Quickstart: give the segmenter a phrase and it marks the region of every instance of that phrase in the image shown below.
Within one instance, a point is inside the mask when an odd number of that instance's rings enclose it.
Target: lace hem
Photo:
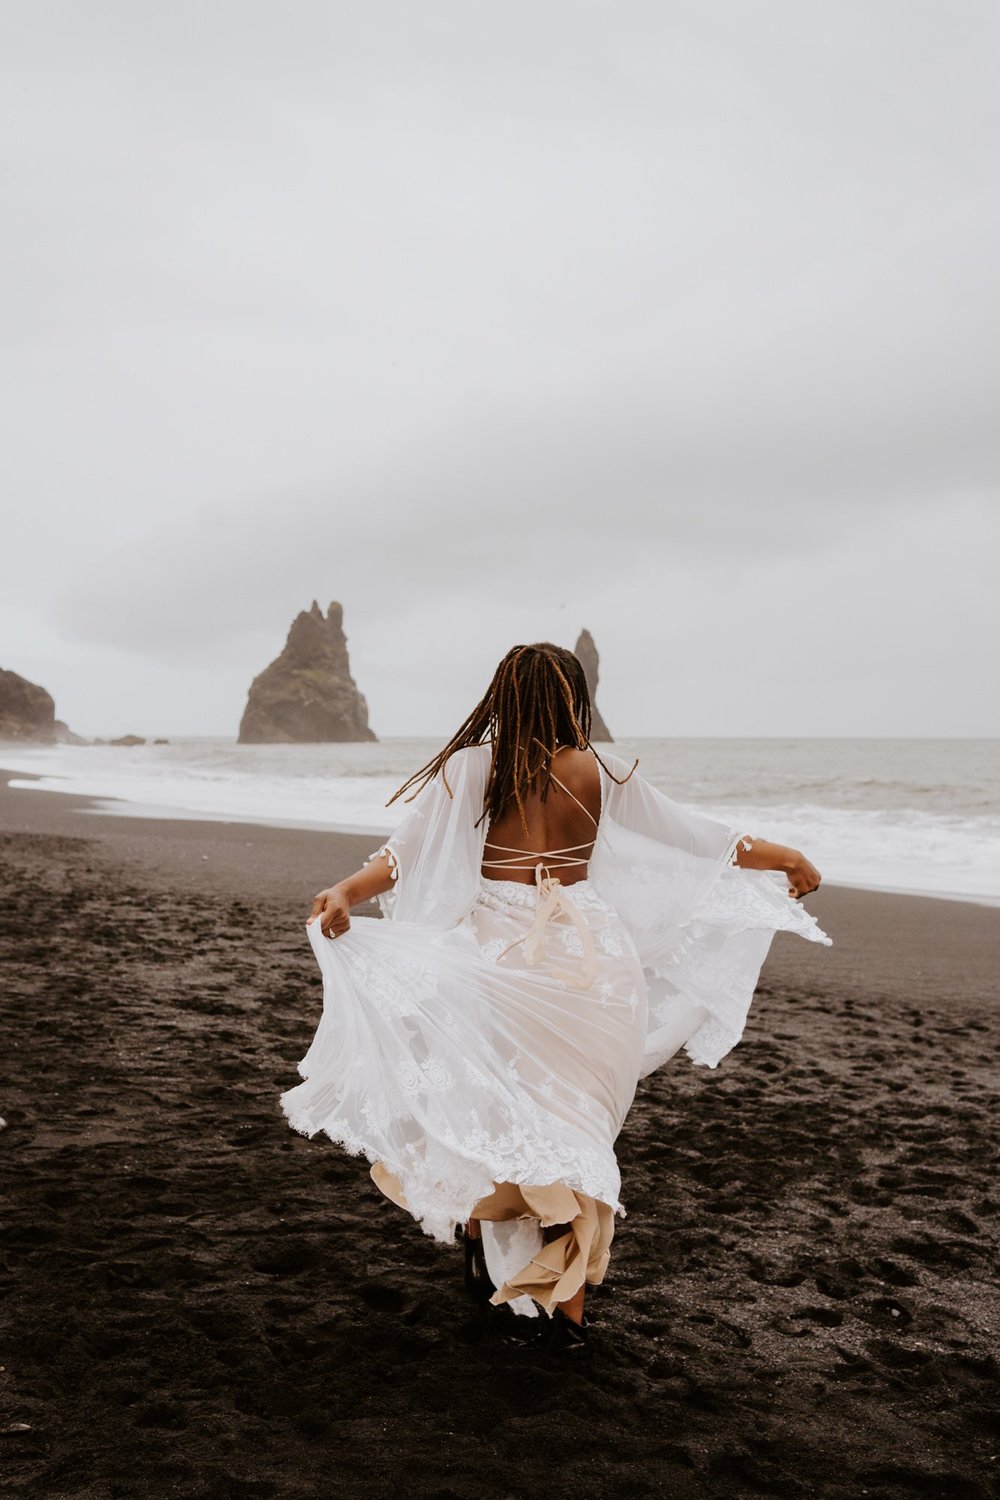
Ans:
[[[736,853],[741,845],[745,853],[753,849],[753,841],[749,836],[741,835],[736,840],[728,863],[732,866],[739,867]]]
[[[374,898],[381,914],[384,918],[391,919],[394,914],[394,907],[396,902],[400,869],[398,853],[391,840],[386,842],[371,854],[365,862],[365,866],[383,855],[388,858],[390,879],[395,883],[388,891],[380,893]]]
[[[476,1203],[494,1191],[496,1183],[507,1182],[522,1186],[544,1186],[560,1184],[607,1204],[616,1215],[626,1217],[620,1198],[620,1174],[599,1152],[587,1153],[550,1147],[535,1139],[518,1148],[513,1141],[485,1140],[470,1143],[471,1155],[449,1152],[443,1164],[440,1150],[436,1153],[433,1168],[428,1162],[392,1160],[358,1134],[345,1119],[332,1118],[317,1126],[307,1106],[294,1099],[302,1084],[280,1096],[282,1110],[291,1128],[310,1139],[321,1133],[350,1155],[365,1157],[372,1166],[379,1162],[395,1176],[402,1187],[409,1211],[426,1235],[445,1245],[453,1244],[456,1227],[469,1218]]]
[[[681,935],[668,954],[658,958],[646,971],[667,985],[672,993],[651,1008],[651,1035],[668,1021],[670,1013],[681,1001],[700,1008],[709,1015],[683,1045],[692,1063],[713,1068],[741,1041],[760,971],[775,932],[786,931],[828,946],[833,942],[809,912],[789,896],[771,871],[745,871],[733,864],[733,855],[745,837],[734,838],[730,852],[697,908],[682,925]]]

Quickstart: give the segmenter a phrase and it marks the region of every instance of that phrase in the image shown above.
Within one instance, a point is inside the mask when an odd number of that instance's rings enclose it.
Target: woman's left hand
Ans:
[[[336,885],[317,894],[313,901],[311,913],[307,921],[308,926],[318,919],[324,936],[334,938],[341,936],[349,930],[351,901],[340,885]]]
[[[801,852],[793,850],[789,852],[792,857],[783,867],[789,882],[789,895],[799,900],[819,888],[821,881],[821,874]]]

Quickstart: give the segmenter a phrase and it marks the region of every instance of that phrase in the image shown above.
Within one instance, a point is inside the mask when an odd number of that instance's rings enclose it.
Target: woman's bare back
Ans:
[[[552,780],[545,802],[534,792],[525,801],[526,836],[517,805],[513,802],[488,829],[481,874],[490,879],[507,879],[526,884],[535,883],[534,867],[548,853],[571,850],[571,855],[550,862],[547,867],[567,886],[586,878],[601,807],[600,772],[592,752],[563,746],[552,758],[552,770],[563,786]]]

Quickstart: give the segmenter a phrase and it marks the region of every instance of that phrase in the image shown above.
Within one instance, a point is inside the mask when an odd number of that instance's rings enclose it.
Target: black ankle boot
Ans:
[[[472,1238],[464,1228],[462,1232],[464,1251],[464,1275],[465,1285],[473,1301],[480,1305],[488,1304],[496,1289],[490,1278],[486,1263],[482,1237]]]
[[[589,1324],[585,1314],[580,1324],[569,1318],[557,1307],[551,1317],[546,1349],[547,1353],[575,1362],[587,1360],[593,1356],[589,1336]]]

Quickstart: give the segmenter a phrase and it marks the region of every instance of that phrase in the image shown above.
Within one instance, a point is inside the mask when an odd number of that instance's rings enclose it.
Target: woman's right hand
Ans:
[[[800,899],[818,889],[821,882],[820,873],[800,851],[790,850],[791,858],[782,866],[789,881],[789,894],[796,899]]]
[[[735,852],[735,862],[740,868],[756,870],[782,870],[788,879],[788,895],[798,900],[819,888],[821,881],[820,873],[804,854],[797,850],[759,838],[747,835],[740,839]]]
[[[311,914],[307,921],[307,926],[318,919],[324,936],[335,938],[347,932],[350,927],[350,910],[351,904],[342,886],[338,884],[318,893],[313,900]]]

